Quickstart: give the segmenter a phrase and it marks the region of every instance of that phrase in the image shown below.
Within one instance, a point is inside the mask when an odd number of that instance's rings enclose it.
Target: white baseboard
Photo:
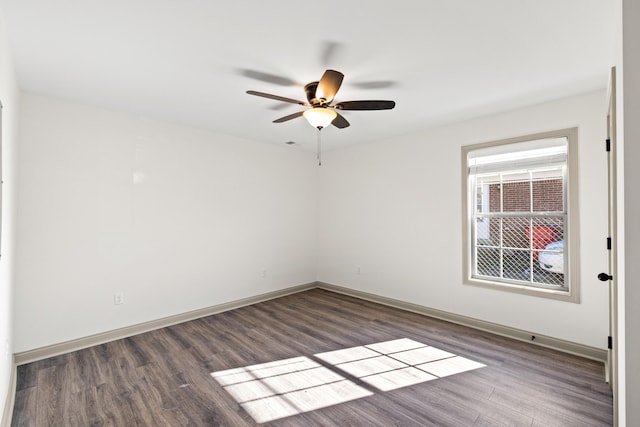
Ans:
[[[510,327],[480,320],[411,303],[323,282],[314,282],[284,289],[188,312],[118,329],[23,352],[14,354],[15,366],[20,365],[93,346],[142,333],[253,304],[314,288],[319,288],[386,305],[485,331],[499,335],[527,342],[606,363],[608,351]]]
[[[316,287],[370,301],[439,319],[521,341],[525,341],[534,344],[605,363],[607,362],[607,350],[597,348],[547,336],[536,333],[480,320],[407,302],[377,295],[323,282],[318,282]]]
[[[155,320],[68,341],[26,351],[15,354],[15,365],[21,365],[89,347],[143,333],[192,320],[254,304],[276,298],[314,288],[316,287],[316,282],[300,285],[237,300]]]
[[[15,403],[15,398],[17,382],[17,366],[15,362],[15,356],[12,356],[11,367],[11,372],[10,376],[9,387],[3,411],[2,418],[0,421],[0,426],[5,427],[10,427],[12,419],[14,405]]]

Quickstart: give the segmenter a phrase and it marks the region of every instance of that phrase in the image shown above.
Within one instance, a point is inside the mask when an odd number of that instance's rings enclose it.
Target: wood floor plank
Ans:
[[[39,370],[37,374],[37,400],[38,402],[35,415],[36,425],[50,426],[57,425],[63,425],[64,420],[63,413],[65,406],[65,401],[69,396],[71,386],[71,382],[67,381],[69,368],[69,363],[65,364],[55,364]]]
[[[23,388],[16,391],[15,403],[14,405],[12,419],[12,426],[21,427],[28,427],[37,425],[35,417],[38,403],[37,396],[37,387]]]
[[[347,426],[612,426],[612,398],[601,363],[390,307],[319,289],[313,289],[32,363],[19,367],[12,426],[254,426],[258,424],[247,410],[259,401],[237,401],[230,387],[213,376],[231,369],[244,369],[248,376],[243,388],[259,384],[274,404],[289,406],[288,416],[269,418],[261,425],[290,426],[341,425]],[[465,372],[410,385],[383,392],[365,377],[359,377],[315,355],[399,339],[408,339],[439,350],[433,354],[452,354],[485,365]],[[362,397],[334,394],[309,401],[304,398],[320,390],[310,385],[322,371],[351,385],[344,390],[358,390]],[[285,361],[294,358],[302,358],[319,371],[298,372]],[[397,362],[369,365],[364,360],[367,376],[384,366],[396,366]],[[269,378],[263,364],[275,365],[283,372]]]

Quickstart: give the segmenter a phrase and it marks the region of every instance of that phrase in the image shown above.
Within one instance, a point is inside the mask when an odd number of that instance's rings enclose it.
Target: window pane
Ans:
[[[561,288],[565,288],[564,279],[564,275],[562,274],[555,273],[541,269],[537,269],[536,272],[536,276],[534,277],[534,281],[541,284],[556,286]]]
[[[530,212],[531,208],[531,194],[529,177],[529,173],[510,173],[503,175],[502,192],[502,198],[503,212]]]
[[[483,218],[481,217],[476,219],[476,244],[479,246],[490,246],[495,245],[491,238],[491,226],[492,218]]]
[[[563,240],[564,232],[564,218],[548,217],[545,218],[534,218],[532,221],[532,226],[530,230],[528,228],[527,232],[531,247],[534,251],[534,261],[537,261],[537,250],[541,250],[551,243]]]
[[[476,213],[483,213],[500,211],[500,194],[499,190],[500,186],[500,175],[484,175],[482,176],[478,176],[476,180]]]
[[[566,258],[564,255],[564,217],[548,217],[546,218],[536,218],[533,223],[532,236],[532,248],[534,248],[534,259],[537,275],[534,280],[539,283],[560,286],[565,286],[565,281],[564,274],[567,269]]]
[[[540,171],[532,173],[533,212],[564,212],[564,195],[562,170],[557,169],[550,171]]]
[[[510,217],[503,219],[503,246],[507,248],[518,248],[529,249],[529,245],[527,237],[527,232],[529,228],[530,218]]]
[[[503,260],[503,277],[509,279],[528,282],[530,281],[530,250],[516,250],[508,249],[504,251]]]
[[[476,274],[489,277],[500,278],[500,249],[493,247],[479,247],[477,250],[477,255],[476,259],[477,263],[476,268]]]

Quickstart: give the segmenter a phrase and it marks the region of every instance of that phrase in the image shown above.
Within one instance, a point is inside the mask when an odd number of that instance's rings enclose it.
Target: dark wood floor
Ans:
[[[612,426],[612,395],[604,379],[604,365],[592,361],[320,289],[307,291],[25,365],[19,367],[12,426],[251,426],[257,423],[230,394],[211,376],[213,372],[403,338],[421,342],[486,365],[481,368],[385,392],[373,389],[370,396],[275,420],[263,425],[300,426]]]

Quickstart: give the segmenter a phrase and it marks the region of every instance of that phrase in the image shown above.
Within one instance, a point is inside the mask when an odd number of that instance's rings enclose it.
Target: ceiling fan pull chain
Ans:
[[[321,166],[321,129],[323,128],[318,127],[317,138],[317,153],[318,165]]]

